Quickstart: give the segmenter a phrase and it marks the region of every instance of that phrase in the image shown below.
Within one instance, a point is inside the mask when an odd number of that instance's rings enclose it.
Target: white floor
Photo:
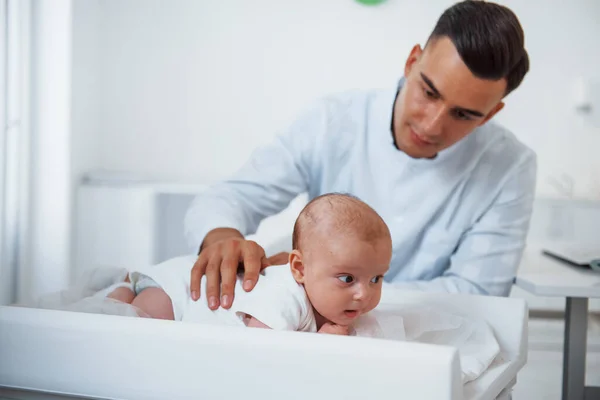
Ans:
[[[530,334],[528,360],[527,364],[518,376],[518,381],[513,392],[513,400],[548,400],[561,399],[562,385],[562,365],[563,361],[562,352],[563,322],[559,320],[536,320],[529,323]],[[600,317],[589,320],[586,378],[586,385],[593,386],[600,386]]]
[[[517,384],[513,392],[513,400],[544,400],[561,399],[562,383],[562,353],[557,351],[530,351],[528,363],[519,375]],[[589,352],[587,356],[586,385],[600,386],[600,352]]]

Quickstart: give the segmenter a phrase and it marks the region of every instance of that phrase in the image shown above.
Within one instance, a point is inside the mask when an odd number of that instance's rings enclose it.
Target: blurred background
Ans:
[[[349,89],[391,87],[401,78],[406,58],[414,44],[424,44],[438,17],[454,1],[436,0],[427,1],[389,0],[368,7],[355,0],[250,1],[66,0],[0,0],[0,123],[4,128],[0,143],[0,239],[0,305],[63,289],[86,268],[98,265],[127,265],[132,262],[157,262],[174,255],[195,250],[183,241],[182,216],[193,195],[236,171],[255,147],[268,141],[304,107],[320,96]],[[498,2],[512,8],[523,25],[532,68],[519,89],[506,98],[506,108],[496,117],[537,153],[539,165],[536,206],[530,240],[565,239],[600,242],[600,82],[600,0],[510,0]],[[540,316],[531,327],[533,347],[548,370],[549,382],[533,386],[549,392],[536,398],[558,398],[560,383],[563,299],[534,298],[515,289],[514,296],[523,296]],[[268,243],[289,230],[303,200],[299,198],[288,210],[262,224],[258,236]],[[600,329],[594,319],[590,325],[588,370],[600,378]],[[600,312],[600,306],[592,301],[592,312]]]

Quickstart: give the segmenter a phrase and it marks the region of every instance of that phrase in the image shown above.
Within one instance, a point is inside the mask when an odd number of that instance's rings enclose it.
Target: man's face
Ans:
[[[446,37],[440,37],[427,45],[424,51],[418,45],[413,48],[405,66],[405,82],[394,108],[394,134],[398,148],[413,158],[432,158],[439,152],[451,146],[469,134],[477,127],[485,123],[503,107],[502,99],[506,89],[506,80],[502,79],[495,81],[476,78],[464,63],[450,39]]]

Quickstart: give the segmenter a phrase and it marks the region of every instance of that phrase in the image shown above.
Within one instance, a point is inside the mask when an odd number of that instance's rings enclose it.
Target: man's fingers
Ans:
[[[289,257],[289,253],[285,252],[280,252],[268,258],[268,262],[272,265],[284,265],[288,263]]]
[[[209,309],[214,310],[219,307],[219,289],[221,256],[213,256],[209,262],[205,272],[207,284],[206,287],[206,294],[208,301]]]
[[[221,304],[223,308],[229,309],[232,304],[234,296],[234,291],[236,280],[237,269],[239,262],[239,255],[236,254],[235,259],[230,253],[222,262],[220,271],[221,273]]]
[[[259,245],[249,240],[243,250],[244,275],[243,290],[248,291],[253,289],[255,285],[263,263],[262,260],[265,256],[264,251]]]
[[[266,268],[272,265],[267,257],[262,257],[261,260],[261,271]]]
[[[206,266],[206,259],[201,255],[196,261],[191,271],[190,288],[190,293],[193,301],[197,301],[200,297],[201,292],[200,291],[200,285],[202,277],[204,274]]]
[[[243,289],[249,291],[254,288],[260,272],[263,268],[271,264],[265,257],[264,249],[254,242],[236,239],[213,244],[208,253],[206,248],[200,255],[191,271],[190,292],[194,301],[200,297],[200,289],[203,276],[205,276],[206,284],[205,294],[209,308],[214,311],[221,305],[228,310],[233,303],[239,263],[243,262],[244,274]]]

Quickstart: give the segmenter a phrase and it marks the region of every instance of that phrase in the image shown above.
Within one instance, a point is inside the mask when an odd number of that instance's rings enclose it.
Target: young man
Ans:
[[[522,254],[529,225],[536,180],[536,158],[534,153],[518,141],[513,134],[489,120],[504,107],[503,98],[519,86],[529,67],[523,32],[516,16],[506,7],[481,1],[465,1],[448,8],[440,18],[424,48],[415,45],[409,55],[399,85],[391,90],[352,91],[323,99],[307,110],[286,130],[277,135],[271,144],[256,150],[247,164],[231,179],[216,185],[195,200],[186,217],[186,236],[194,246],[200,245],[200,254],[192,271],[190,291],[193,299],[199,298],[200,278],[206,274],[208,283],[206,293],[211,308],[231,307],[238,262],[244,265],[245,290],[252,290],[261,269],[269,263],[260,244],[244,240],[244,235],[255,232],[261,220],[282,210],[300,193],[308,192],[310,199],[327,192],[347,192],[365,201],[381,215],[389,226],[393,241],[393,259],[384,281],[407,288],[492,295],[508,295]]]

